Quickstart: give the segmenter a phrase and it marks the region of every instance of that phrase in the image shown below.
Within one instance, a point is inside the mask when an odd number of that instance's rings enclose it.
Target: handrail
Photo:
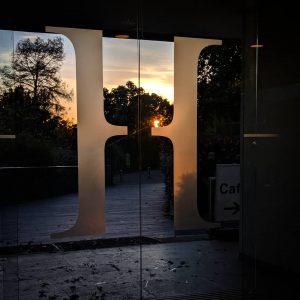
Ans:
[[[53,168],[51,169],[58,168],[78,168],[78,166],[23,166],[25,167],[20,166],[18,167],[0,167],[0,170],[13,169],[42,169]]]

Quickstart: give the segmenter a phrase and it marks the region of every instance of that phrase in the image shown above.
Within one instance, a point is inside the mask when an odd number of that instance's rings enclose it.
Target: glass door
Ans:
[[[242,49],[241,40],[223,39],[206,39],[195,37],[174,36],[171,42],[166,40],[162,42],[141,41],[141,85],[146,84],[150,76],[146,72],[148,67],[156,77],[152,79],[156,88],[166,86],[166,73],[172,69],[174,99],[167,101],[173,105],[169,122],[163,123],[163,101],[159,105],[155,117],[148,115],[148,122],[154,119],[151,131],[152,137],[148,139],[153,145],[156,138],[159,142],[160,171],[143,165],[144,178],[141,183],[142,216],[141,221],[142,235],[150,238],[142,247],[142,299],[220,299],[224,297],[232,299],[242,299],[245,292],[243,280],[244,272],[243,264],[239,259],[240,193],[240,149],[242,74]],[[142,144],[142,161],[147,162],[148,157],[155,158],[155,153],[145,141]],[[141,106],[151,113],[146,97],[141,97]],[[156,57],[155,61],[149,59],[150,54]],[[167,51],[167,47],[172,47],[172,53]],[[162,61],[168,52],[168,60]],[[155,64],[156,60],[160,62],[158,68]],[[151,171],[147,179],[147,169]],[[161,175],[163,180],[159,181]]]
[[[159,3],[101,3],[101,13],[93,16],[93,9],[83,10],[75,17],[69,7],[60,23],[65,27],[45,27],[44,32],[0,30],[0,195],[1,217],[0,266],[0,299],[250,299],[257,295],[262,299],[295,298],[298,277],[294,275],[299,269],[296,252],[299,229],[298,194],[299,147],[298,132],[299,57],[296,46],[299,36],[295,17],[281,23],[286,7],[273,5],[266,10],[254,1],[245,1],[243,6],[234,1],[227,5],[211,2]]]
[[[1,204],[1,299],[29,299],[42,298],[57,299],[61,298],[72,299],[138,299],[140,294],[140,182],[139,163],[140,159],[138,117],[140,90],[138,86],[138,52],[135,27],[126,38],[121,34],[103,36],[101,31],[54,28],[46,28],[47,33],[0,31],[1,47],[0,148]]]

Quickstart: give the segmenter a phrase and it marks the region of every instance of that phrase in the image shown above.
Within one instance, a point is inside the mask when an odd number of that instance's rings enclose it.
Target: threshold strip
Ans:
[[[16,139],[16,135],[1,135],[0,133],[0,139]]]
[[[242,136],[244,136],[244,138],[275,138],[279,137],[279,134],[267,133],[246,133]]]

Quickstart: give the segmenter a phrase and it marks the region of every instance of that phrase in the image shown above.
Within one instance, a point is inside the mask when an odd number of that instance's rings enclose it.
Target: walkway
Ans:
[[[18,207],[11,207],[2,212],[2,245],[9,245],[16,244],[17,241],[22,244],[35,243],[56,242],[49,237],[51,233],[63,231],[69,228],[75,223],[78,209],[78,194],[70,194],[62,196],[34,201],[23,204]],[[139,236],[139,196],[138,173],[124,174],[121,183],[119,176],[115,176],[115,185],[106,188],[106,216],[107,232],[104,237],[94,236],[91,238],[107,238],[114,237],[135,236]],[[146,172],[142,173],[142,184],[141,188],[142,200],[142,235],[150,237],[164,237],[173,236],[173,222],[166,212],[165,187],[163,180],[163,174],[159,171],[152,171],[150,180]]]

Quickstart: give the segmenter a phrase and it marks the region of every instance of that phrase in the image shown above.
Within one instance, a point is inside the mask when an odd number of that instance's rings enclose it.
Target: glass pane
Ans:
[[[76,104],[75,55],[71,42],[59,35],[44,34],[21,32],[12,32],[14,44],[9,52],[10,58],[1,70],[2,90],[2,113],[6,118],[1,118],[3,130],[10,130],[7,126],[13,126],[15,135],[13,151],[3,154],[1,164],[7,168],[2,168],[3,175],[8,184],[13,182],[15,189],[3,190],[2,194],[10,205],[14,205],[18,212],[18,219],[15,224],[18,228],[17,240],[12,242],[2,241],[14,245],[50,242],[50,234],[60,229],[68,228],[75,220],[77,213],[77,169]],[[70,209],[70,215],[65,215],[64,209]],[[14,161],[9,159],[14,153]],[[9,111],[15,111],[10,116]],[[34,69],[36,75],[32,76]],[[66,208],[63,203],[68,203]],[[61,209],[63,213],[58,213]]]
[[[87,9],[74,2],[72,6],[32,7],[26,2],[21,9],[6,10],[0,19],[5,28],[15,28],[22,31],[0,30],[0,253],[0,299],[286,299],[297,299],[299,271],[298,244],[300,223],[298,197],[299,150],[298,133],[299,89],[298,10],[288,3],[265,6],[263,2],[253,0],[224,2],[211,0],[176,3],[146,1],[135,3],[107,1]],[[45,27],[46,33],[24,32],[25,28],[40,30],[46,21],[63,27]],[[24,16],[39,9],[38,17],[25,20]]]
[[[239,248],[239,213],[240,201],[239,197],[240,185],[240,148],[241,74],[241,45],[233,41],[225,41],[224,46],[209,46],[198,52],[198,74],[194,74],[194,79],[197,84],[197,96],[193,101],[198,102],[198,140],[198,196],[197,200],[198,216],[209,222],[210,226],[205,229],[197,228],[182,230],[177,230],[173,223],[178,215],[172,213],[172,209],[174,205],[173,190],[173,156],[176,149],[168,139],[161,140],[162,145],[161,152],[164,182],[158,184],[146,180],[142,182],[142,227],[143,236],[151,237],[150,245],[143,245],[142,249],[143,279],[143,298],[148,299],[162,299],[208,297],[215,298],[223,296],[232,297],[239,297],[242,293],[242,284],[243,264],[238,260]],[[230,197],[219,197],[219,203],[215,201],[219,186],[222,179],[227,185],[222,188],[228,188],[225,192],[230,190]],[[152,217],[152,224],[163,224],[165,231],[162,236],[157,232],[149,232],[149,221]],[[153,48],[141,49],[141,62],[146,61],[147,55]],[[172,230],[167,232],[167,223],[163,223],[166,218],[173,222]],[[182,118],[181,111],[176,111],[176,96],[174,106],[174,117]],[[225,209],[225,214],[220,215],[216,209],[217,205]],[[184,200],[189,206],[191,196],[186,192]],[[177,72],[188,72],[187,68],[183,70],[175,69],[175,77]],[[142,153],[146,158],[148,145]],[[164,186],[165,192],[161,193],[160,186]],[[141,70],[141,83],[144,79]],[[160,60],[162,55],[157,55]],[[155,143],[152,136],[151,142]],[[196,215],[190,215],[191,219]],[[140,67],[145,67],[146,63]]]
[[[142,235],[146,237],[155,239],[169,237],[174,235],[173,212],[173,147],[172,142],[168,138],[156,135],[152,130],[167,126],[172,122],[173,116],[174,90],[174,42],[165,41],[141,40],[140,47],[140,84],[143,91],[140,98],[141,104],[141,126],[142,130],[141,143],[142,156],[141,173],[142,178],[141,199],[142,216],[141,221]]]
[[[15,297],[19,296],[23,299],[46,298],[97,299],[101,297],[135,299],[140,292],[140,279],[139,182],[137,142],[136,124],[137,116],[136,88],[129,80],[136,80],[138,72],[137,65],[138,58],[135,40],[103,38],[104,80],[104,102],[104,116],[110,124],[128,127],[129,135],[113,136],[107,140],[105,148],[105,214],[106,229],[105,233],[96,235],[78,234],[60,237],[62,232],[67,232],[80,221],[84,198],[79,204],[77,143],[80,138],[77,118],[76,95],[82,95],[81,83],[76,82],[76,64],[78,69],[82,58],[76,55],[71,40],[63,35],[39,33],[11,32],[11,44],[1,43],[2,64],[8,65],[1,74],[3,92],[1,96],[1,124],[1,143],[5,141],[5,147],[1,147],[1,179],[1,199],[6,199],[1,204],[1,240],[4,254],[18,253],[14,259],[5,259],[1,266],[3,270],[3,297]],[[122,78],[116,78],[120,70],[114,69],[115,62],[120,54],[120,48],[123,56],[132,58],[128,63],[121,63],[117,66],[129,70]],[[121,106],[130,94],[132,102],[123,111]],[[118,92],[118,87],[128,81],[126,93]],[[84,127],[81,108],[78,115],[79,126]],[[92,186],[94,178],[85,179],[86,186]],[[102,150],[93,148],[89,155],[99,154]],[[4,32],[3,40],[10,42],[9,33]],[[33,80],[29,75],[36,69],[38,73]],[[93,210],[88,212],[88,219],[93,217]],[[122,110],[120,114],[116,114],[116,109]],[[79,94],[75,91],[79,85]],[[15,133],[17,139],[11,139]],[[101,109],[98,112],[100,120]]]
[[[292,6],[286,5],[275,6],[267,10],[258,2],[252,11],[247,13],[245,21],[245,78],[244,114],[243,118],[244,136],[242,157],[244,185],[243,196],[243,204],[245,213],[242,224],[242,252],[253,261],[254,269],[248,269],[247,275],[249,279],[247,282],[254,291],[263,298],[279,299],[283,297],[293,298],[299,295],[296,279],[299,267],[297,261],[298,251],[294,251],[299,237],[299,212],[297,183],[298,179],[299,159],[298,125],[299,103],[299,57],[298,53],[299,37],[294,23],[297,18]],[[292,40],[293,47],[286,46]],[[277,19],[282,18],[279,26]],[[282,37],[279,42],[278,36]]]
[[[237,228],[239,219],[239,209],[240,201],[239,197],[240,187],[239,168],[240,170],[240,137],[241,89],[241,49],[239,44],[225,45],[219,46],[210,46],[203,49],[199,57],[198,72],[198,190],[198,210],[200,215],[205,219],[209,221],[233,222]]]

